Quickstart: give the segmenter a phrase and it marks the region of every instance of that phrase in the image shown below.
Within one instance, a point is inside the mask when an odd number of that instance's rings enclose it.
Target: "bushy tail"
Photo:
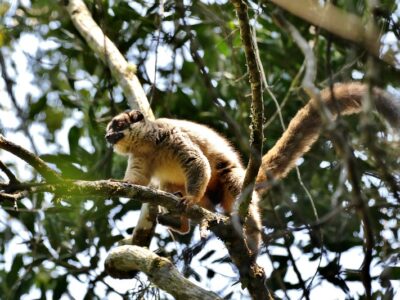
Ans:
[[[295,165],[296,160],[309,150],[318,137],[323,123],[318,107],[318,103],[316,99],[311,99],[308,104],[301,109],[291,121],[287,129],[275,145],[262,157],[262,164],[257,179],[258,191],[262,193],[266,191],[267,187],[264,183],[271,179],[276,180],[283,178]],[[362,109],[362,102],[368,90],[368,86],[360,83],[344,83],[333,85],[333,96],[330,88],[324,89],[321,93],[321,100],[335,119],[338,113],[344,115],[359,113]],[[373,88],[372,93],[373,103],[377,109],[393,127],[400,128],[400,101],[394,100],[392,96],[378,88]]]

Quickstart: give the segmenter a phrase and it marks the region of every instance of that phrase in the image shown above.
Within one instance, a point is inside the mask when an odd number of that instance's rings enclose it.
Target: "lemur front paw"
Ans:
[[[183,197],[183,194],[182,193],[178,191],[179,192],[174,192],[173,195],[174,195],[181,198]]]
[[[186,208],[190,206],[192,206],[198,203],[198,201],[197,197],[193,196],[185,195],[187,196],[183,196],[179,202],[178,206],[182,206],[182,207]]]

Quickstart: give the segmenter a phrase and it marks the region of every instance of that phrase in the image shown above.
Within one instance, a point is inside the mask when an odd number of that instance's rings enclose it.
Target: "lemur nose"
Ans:
[[[124,134],[120,132],[111,132],[106,134],[105,137],[108,143],[113,144],[113,145],[123,138],[124,136]]]

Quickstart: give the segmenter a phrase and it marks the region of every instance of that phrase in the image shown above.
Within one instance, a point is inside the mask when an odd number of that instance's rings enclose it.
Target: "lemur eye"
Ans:
[[[121,131],[128,127],[128,124],[125,122],[119,121],[115,121],[114,123],[113,121],[112,127],[114,131]]]

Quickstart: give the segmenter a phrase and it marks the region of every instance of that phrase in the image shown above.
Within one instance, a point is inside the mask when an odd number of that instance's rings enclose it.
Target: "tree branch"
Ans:
[[[234,5],[239,22],[240,32],[242,43],[244,47],[250,84],[252,93],[251,112],[251,124],[250,147],[250,155],[248,164],[242,188],[244,195],[239,204],[239,215],[244,219],[248,213],[248,209],[251,199],[252,192],[254,188],[257,175],[261,164],[263,140],[263,109],[262,86],[262,81],[260,67],[257,62],[255,41],[253,39],[251,28],[249,23],[248,8],[246,3],[242,0],[231,0],[232,4]]]
[[[90,47],[110,69],[113,76],[121,86],[132,108],[141,110],[148,118],[155,118],[151,109],[145,93],[135,73],[136,71],[136,67],[133,63],[128,63],[110,39],[106,36],[104,34],[99,26],[94,21],[88,9],[82,0],[69,0],[66,6],[68,12],[74,25],[86,41]]]
[[[332,115],[324,103],[322,102],[321,97],[320,90],[316,87],[315,82],[317,74],[317,60],[311,47],[308,42],[292,24],[279,14],[275,14],[274,16],[280,24],[292,37],[295,42],[302,52],[305,58],[305,73],[302,82],[302,87],[309,96],[311,98],[317,99],[316,101],[320,115],[325,124],[333,119]],[[302,180],[299,168],[296,167],[297,174],[299,182],[309,199],[314,216],[317,222],[319,221],[319,216],[314,199]],[[304,282],[298,278],[303,287],[304,295],[309,300],[309,290],[317,273],[315,272],[308,284],[308,287],[305,287]],[[321,241],[321,254],[323,251],[323,236],[322,231],[319,231],[319,237]],[[293,267],[296,274],[299,275],[299,273],[296,265],[293,260]],[[319,260],[318,269],[322,261],[322,254]],[[289,250],[289,258],[293,259],[293,258]]]
[[[119,246],[110,252],[105,262],[105,269],[112,277],[119,278],[131,278],[130,270],[132,271],[139,270],[145,273],[152,282],[160,288],[171,294],[176,299],[196,299],[203,300],[222,299],[216,294],[201,288],[182,276],[172,263],[167,259],[157,255],[148,249],[136,246]]]
[[[274,18],[282,28],[290,34],[294,41],[302,52],[305,58],[305,73],[302,82],[302,87],[309,97],[315,99],[316,103],[324,122],[327,123],[334,118],[327,108],[325,104],[321,101],[320,90],[316,87],[315,82],[317,74],[317,62],[313,50],[310,46],[307,41],[300,33],[295,26],[294,26],[281,15],[279,14],[274,14]]]
[[[0,169],[6,174],[9,179],[10,183],[15,184],[15,183],[19,183],[19,181],[16,177],[6,165],[0,160]]]
[[[204,60],[199,53],[200,49],[199,44],[196,38],[190,29],[185,19],[185,8],[183,0],[176,0],[176,8],[182,20],[183,29],[188,37],[190,42],[190,53],[193,60],[196,65],[203,80],[204,84],[208,91],[213,103],[220,114],[233,130],[232,131],[235,135],[242,149],[246,151],[250,148],[245,138],[241,133],[242,130],[238,124],[227,111],[219,102],[218,98],[222,98],[219,92],[219,90],[214,87],[212,83],[212,79],[208,71]]]
[[[202,221],[212,231],[224,242],[234,263],[237,267],[239,271],[242,284],[247,287],[250,293],[254,299],[266,299],[271,297],[267,288],[265,285],[266,279],[264,270],[256,264],[253,256],[248,251],[247,245],[242,235],[233,226],[230,218],[216,213],[211,212],[196,205],[188,207],[184,207],[179,204],[181,199],[175,195],[148,187],[131,184],[127,182],[112,180],[86,181],[79,180],[75,181],[69,180],[64,180],[60,177],[57,181],[48,180],[48,183],[14,183],[4,184],[0,187],[5,191],[12,191],[14,194],[5,194],[6,200],[14,200],[21,195],[25,196],[30,193],[50,192],[68,198],[73,196],[108,197],[122,197],[129,198],[153,205],[160,205],[168,209],[169,212],[179,215],[184,215],[198,223]],[[12,147],[8,147],[7,150],[22,158],[34,167],[41,174],[43,173],[46,178],[52,179],[52,176],[59,175],[52,170],[41,160],[28,151],[16,145],[11,143]],[[10,142],[0,135],[0,147],[4,144],[9,146]]]
[[[77,29],[86,41],[90,47],[110,69],[112,74],[122,88],[131,108],[138,109],[145,114],[147,118],[154,119],[154,115],[152,111],[144,90],[135,74],[136,70],[136,64],[128,63],[110,39],[104,34],[99,26],[95,22],[85,4],[82,0],[68,0],[66,7],[72,21]],[[155,229],[156,223],[154,216],[155,209],[144,203],[141,209],[140,217],[132,235],[132,243],[143,246],[149,246],[152,237]]]
[[[55,182],[61,180],[61,175],[49,167],[47,165],[44,161],[37,156],[25,149],[19,146],[8,140],[2,135],[0,133],[0,148],[12,153],[13,154],[25,161],[33,167],[46,181],[51,182]]]
[[[373,55],[378,58],[393,66],[397,65],[396,58],[389,51],[385,53],[380,53],[383,46],[381,43],[381,36],[377,27],[371,22],[364,24],[363,20],[358,16],[340,9],[327,1],[323,6],[319,0],[298,0],[294,1],[290,0],[269,0],[276,5],[308,22],[324,29],[340,37],[360,45]]]
[[[361,275],[366,295],[366,299],[372,299],[371,282],[372,280],[370,272],[370,267],[372,260],[372,253],[374,245],[374,237],[373,226],[371,222],[371,218],[368,205],[361,192],[360,177],[357,170],[356,160],[353,153],[354,151],[347,141],[349,140],[346,135],[346,131],[342,130],[340,132],[334,131],[332,133],[334,137],[334,145],[342,158],[348,175],[349,181],[352,186],[351,192],[353,199],[353,204],[362,224],[364,239],[364,256],[363,263],[361,267]]]
[[[11,201],[16,202],[16,201],[25,197],[27,196],[26,192],[14,193],[6,193],[0,192],[0,201]]]
[[[18,114],[22,119],[22,121],[20,127],[23,131],[30,142],[34,153],[38,155],[38,151],[31,134],[30,135],[29,128],[29,121],[26,114],[17,103],[17,100],[13,90],[14,81],[10,78],[8,74],[5,60],[2,52],[0,49],[0,64],[2,76],[5,83],[6,90],[10,98],[12,103]]]
[[[198,223],[202,221],[207,223],[209,229],[215,233],[225,244],[234,263],[239,270],[241,283],[247,287],[253,299],[272,299],[266,286],[265,285],[266,279],[264,270],[255,263],[253,256],[249,254],[245,240],[237,231],[232,224],[231,219],[225,216],[211,212],[196,205],[186,208],[179,205],[181,199],[175,195],[148,187],[130,184],[126,182],[111,180],[87,181],[79,180],[75,181],[69,180],[65,180],[55,183],[16,184],[5,188],[12,190],[16,193],[22,191],[29,193],[37,193],[48,192],[57,194],[67,198],[75,196],[80,197],[123,197],[133,199],[145,203],[149,203],[167,208],[169,212],[179,215],[184,215]]]

